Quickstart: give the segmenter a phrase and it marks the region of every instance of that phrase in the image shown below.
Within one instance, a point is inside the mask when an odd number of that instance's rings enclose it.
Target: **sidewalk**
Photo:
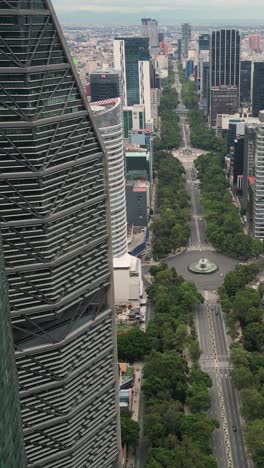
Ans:
[[[141,389],[143,370],[143,364],[142,362],[138,362],[134,364],[134,383],[132,401],[131,409],[132,411],[132,419],[135,421],[139,422],[139,418],[140,416],[139,412],[140,406],[140,399]],[[125,465],[126,468],[134,468],[135,466],[135,452],[131,447],[128,451],[127,455],[127,459]]]

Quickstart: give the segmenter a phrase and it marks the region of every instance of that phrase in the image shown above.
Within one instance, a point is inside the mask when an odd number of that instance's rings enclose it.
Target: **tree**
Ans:
[[[210,397],[207,389],[204,385],[200,385],[194,384],[189,388],[187,397],[186,402],[192,413],[196,413],[209,410],[210,405]]]
[[[251,351],[256,351],[263,352],[264,350],[264,325],[263,323],[253,322],[246,326],[243,331],[243,342],[246,350]]]
[[[244,326],[256,318],[256,309],[258,309],[260,302],[260,298],[258,294],[254,289],[247,288],[238,292],[233,303],[233,310],[235,318],[241,322],[242,326]]]
[[[184,359],[175,351],[168,351],[164,353],[152,352],[146,359],[144,369],[145,382],[143,386],[143,391],[147,399],[163,396],[163,392],[172,398],[179,401],[184,402],[186,396],[188,367]]]
[[[251,359],[251,354],[247,351],[241,346],[240,345],[236,345],[231,348],[231,354],[230,359],[231,357],[231,363],[232,363],[234,367],[238,367],[242,366],[246,368],[250,367]]]
[[[120,413],[121,423],[121,428],[122,444],[127,444],[135,449],[138,445],[139,441],[140,428],[138,422],[135,421],[131,419],[131,413],[125,409],[122,409]]]
[[[253,388],[249,389],[245,389],[241,390],[242,409],[241,412],[244,418],[249,421],[255,419],[260,418],[264,418],[264,398],[263,394],[253,387]]]
[[[257,468],[263,468],[264,464],[264,419],[256,419],[256,420],[247,424],[245,428],[245,438],[247,446],[250,452],[253,457],[253,460],[256,464]]]
[[[181,435],[179,431],[180,420],[183,414],[183,406],[180,402],[171,400],[159,401],[153,401],[147,407],[147,411],[145,419],[144,430],[145,435],[149,438],[151,442],[153,447],[157,447],[165,445],[165,441],[169,435],[180,437]]]
[[[143,360],[145,354],[147,349],[147,338],[144,332],[140,330],[138,326],[136,327],[132,327],[128,332],[117,335],[118,356],[119,360],[125,361],[132,362],[139,360]]]
[[[232,378],[236,387],[240,390],[245,387],[249,388],[251,387],[253,382],[254,382],[254,376],[251,371],[246,367],[242,366],[236,368],[232,370]]]

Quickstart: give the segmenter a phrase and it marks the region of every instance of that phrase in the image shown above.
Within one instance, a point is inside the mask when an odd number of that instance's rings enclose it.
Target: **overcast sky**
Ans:
[[[60,16],[67,17],[73,12],[83,13],[86,19],[102,18],[103,22],[107,24],[107,18],[112,19],[115,14],[117,18],[126,16],[128,22],[138,16],[139,20],[141,16],[155,16],[158,20],[165,21],[167,20],[170,24],[186,20],[198,22],[219,22],[219,20],[225,20],[229,22],[236,22],[240,20],[244,22],[255,20],[264,23],[264,0],[52,0],[57,12]]]

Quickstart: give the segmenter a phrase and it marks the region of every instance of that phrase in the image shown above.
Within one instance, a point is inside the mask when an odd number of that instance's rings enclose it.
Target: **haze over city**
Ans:
[[[254,0],[250,2],[249,0],[215,0],[217,1],[205,0],[200,1],[194,0],[177,1],[171,0],[148,0],[144,2],[137,0],[131,2],[128,0],[105,0],[95,1],[79,0],[75,1],[67,0],[54,0],[54,5],[62,21],[72,23],[77,22],[83,24],[95,23],[108,24],[134,24],[140,22],[140,16],[152,16],[164,24],[178,24],[184,21],[190,21],[196,24],[218,24],[221,22],[227,24],[261,24],[264,13],[264,6],[262,0]]]
[[[263,0],[144,0],[0,0],[0,468],[264,468],[264,461],[264,13]]]

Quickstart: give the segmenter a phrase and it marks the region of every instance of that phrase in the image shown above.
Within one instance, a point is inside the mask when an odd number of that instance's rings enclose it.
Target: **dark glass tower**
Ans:
[[[112,293],[111,247],[109,228],[109,198],[106,184],[107,180],[106,158],[80,83],[51,4],[49,0],[0,0],[0,214],[6,270],[9,286],[9,298],[15,345],[24,438],[28,467],[63,468],[108,468],[116,465],[119,456],[120,440],[117,389],[117,372],[114,315]]]
[[[211,36],[210,53],[210,61],[211,69],[210,73],[211,77],[211,86],[236,86],[239,90],[240,70],[240,32],[234,29],[220,29],[222,30],[213,31]]]
[[[200,35],[199,36],[199,52],[206,50],[209,50],[210,46],[210,34],[205,33]]]
[[[124,68],[123,74],[125,75],[125,84],[122,85],[126,88],[127,101],[125,104],[128,106],[132,106],[140,103],[140,90],[139,67],[139,62],[144,61],[148,61],[148,63],[150,59],[149,46],[149,38],[136,37],[122,38],[123,37],[117,39],[118,42],[123,41],[123,55],[122,64]]]
[[[259,112],[264,109],[264,78],[263,80],[264,74],[264,62],[254,62],[253,66],[253,70],[252,93],[252,115],[253,117],[257,117],[259,116]]]
[[[188,51],[191,41],[191,25],[188,23],[184,23],[181,28],[182,30],[182,52],[184,57],[187,58],[188,56]]]
[[[232,29],[220,29],[222,30],[213,31],[211,35],[210,50],[210,125],[215,127],[217,114],[227,114],[236,112],[239,106],[240,88],[240,36],[239,31]]]
[[[102,100],[120,97],[121,96],[120,89],[120,77],[118,73],[108,72],[103,71],[101,72],[93,73],[90,75],[91,95],[91,102],[101,101]]]
[[[247,60],[243,60],[245,61],[241,61],[240,83],[240,101],[242,105],[250,105],[251,101],[251,82],[252,66],[252,62]]]
[[[25,460],[22,428],[20,415],[17,374],[15,362],[12,333],[10,323],[10,316],[8,300],[8,288],[4,268],[4,264],[2,250],[2,242],[0,237],[0,399],[1,403],[0,408],[0,464],[1,468],[25,468]]]

